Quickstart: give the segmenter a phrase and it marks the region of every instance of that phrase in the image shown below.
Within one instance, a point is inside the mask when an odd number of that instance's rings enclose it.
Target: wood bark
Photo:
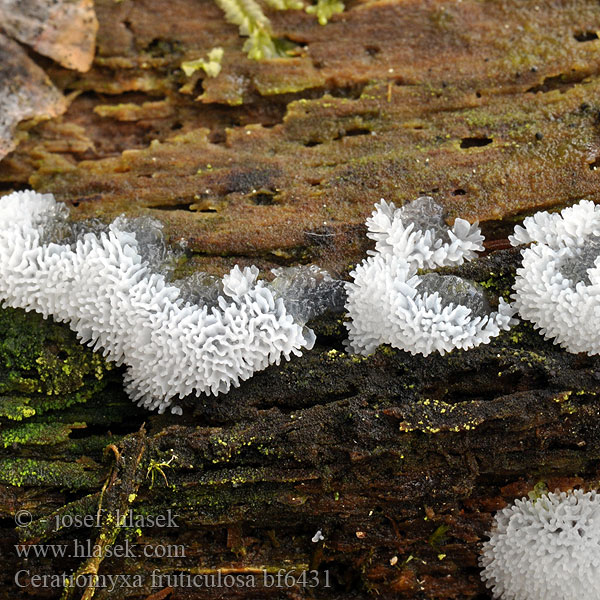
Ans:
[[[478,555],[494,512],[519,497],[545,489],[597,486],[600,476],[600,359],[564,352],[524,323],[476,350],[424,357],[382,347],[368,359],[344,353],[344,314],[327,314],[311,323],[318,335],[315,349],[283,365],[270,367],[225,396],[185,400],[183,417],[152,415],[133,406],[122,390],[121,373],[82,348],[67,328],[15,310],[0,312],[0,597],[60,598],[63,590],[31,577],[58,574],[123,576],[96,589],[94,598],[378,598],[491,599],[479,578]],[[485,256],[453,271],[487,287],[491,301],[509,293],[521,255],[506,244],[506,235],[523,214],[598,196],[600,5],[582,0],[567,4],[501,1],[351,2],[324,27],[303,11],[267,11],[276,37],[294,45],[294,56],[259,63],[245,58],[237,28],[226,22],[216,5],[207,1],[99,0],[94,4],[99,24],[96,59],[88,73],[77,73],[36,57],[71,102],[65,114],[39,124],[21,123],[17,148],[0,163],[0,184],[5,191],[33,187],[68,203],[75,219],[146,214],[163,221],[169,241],[187,240],[186,253],[176,270],[182,276],[200,268],[219,275],[235,264],[270,267],[315,262],[343,278],[367,253],[364,220],[380,197],[401,203],[427,193],[444,205],[450,218],[480,219],[487,238]],[[103,550],[135,546],[135,556],[19,557],[14,544],[65,545],[67,554],[89,541]],[[179,67],[183,61],[203,57],[215,46],[224,47],[223,71],[214,79],[198,73],[188,80]],[[320,586],[288,585],[304,571],[317,571]],[[85,515],[98,516],[97,526],[55,528]],[[15,514],[26,509],[35,521],[28,527],[15,528]],[[170,514],[177,526],[151,526],[150,519]],[[91,591],[75,587],[65,597],[90,597]],[[119,521],[131,509],[141,524]],[[245,578],[228,586],[225,575]]]

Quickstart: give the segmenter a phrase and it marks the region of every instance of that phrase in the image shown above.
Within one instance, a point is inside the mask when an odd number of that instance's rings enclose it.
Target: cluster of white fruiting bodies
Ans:
[[[181,299],[179,288],[168,284],[162,274],[153,273],[142,257],[135,234],[120,229],[116,222],[101,234],[87,233],[73,244],[47,243],[46,239],[68,215],[68,210],[51,196],[19,191],[0,200],[0,298],[5,306],[25,308],[68,323],[82,341],[103,349],[105,356],[118,364],[127,364],[126,390],[142,406],[163,412],[175,397],[226,392],[268,365],[301,353],[301,348],[312,348],[315,335],[287,313],[283,301],[257,279],[258,268],[233,269],[222,280],[222,292],[215,306],[197,306]],[[177,406],[171,406],[172,412],[181,412]]]
[[[179,396],[223,393],[260,370],[314,345],[314,333],[303,325],[311,316],[344,301],[343,284],[316,267],[277,271],[278,278],[271,285],[257,280],[258,268],[235,269],[211,287],[197,285],[202,278],[170,284],[161,273],[153,272],[138,238],[148,233],[127,231],[127,220],[119,219],[99,233],[85,233],[70,243],[52,243],[52,236],[65,225],[69,210],[51,196],[29,192],[16,192],[0,200],[0,298],[5,306],[25,308],[68,323],[84,342],[101,349],[110,360],[127,365],[126,388],[131,397],[145,407],[163,412]],[[456,348],[467,349],[486,342],[513,324],[515,310],[571,352],[600,353],[600,337],[590,324],[600,321],[600,208],[586,200],[557,214],[540,213],[526,219],[510,238],[513,245],[530,244],[523,251],[523,264],[517,273],[513,306],[499,298],[497,310],[492,310],[483,292],[474,284],[455,276],[421,271],[464,264],[484,248],[480,227],[458,218],[451,229],[445,223],[442,208],[427,196],[398,208],[382,199],[367,222],[368,237],[375,241],[375,250],[351,273],[353,280],[345,284],[345,305],[350,318],[348,349],[366,356],[384,342],[414,354],[444,353]]]
[[[479,564],[483,567],[482,580],[492,589],[494,597],[504,600],[597,600],[600,596],[600,495],[593,491],[585,493],[579,489],[572,492],[556,494],[551,493],[534,500],[521,499],[496,514],[489,541],[484,543]]]
[[[518,269],[514,287],[515,293],[513,297],[516,307],[523,318],[531,321],[547,339],[552,339],[572,353],[585,352],[591,355],[600,353],[600,336],[595,325],[600,321],[600,207],[589,201],[582,201],[575,205],[567,208],[558,213],[540,212],[524,220],[524,227],[516,226],[514,235],[509,238],[513,245],[530,244],[522,251],[523,265]]]
[[[590,323],[600,323],[600,207],[589,201],[582,201],[557,213],[540,212],[526,219],[509,238],[514,246],[529,245],[522,250],[523,263],[516,273],[512,306],[500,298],[497,312],[491,312],[481,291],[459,278],[433,274],[418,275],[417,270],[458,265],[471,259],[482,249],[483,238],[478,227],[457,218],[452,229],[445,227],[441,208],[430,198],[424,197],[399,208],[382,200],[367,223],[369,237],[376,241],[375,251],[352,272],[354,280],[347,285],[349,321],[349,348],[357,353],[369,354],[382,342],[413,353],[445,352],[455,348],[469,348],[486,342],[516,321],[511,317],[516,311],[524,319],[531,321],[547,339],[552,339],[572,353],[585,352],[591,355],[600,353],[600,336]]]
[[[458,218],[451,229],[445,225],[442,208],[429,197],[422,197],[400,208],[383,200],[376,205],[374,213],[367,221],[368,237],[376,241],[376,248],[351,274],[353,281],[348,283],[346,308],[351,320],[346,324],[349,332],[348,348],[354,352],[368,356],[378,346],[385,343],[412,353],[427,355],[435,351],[443,354],[455,348],[467,349],[488,342],[502,330],[508,330],[513,322],[513,309],[500,297],[498,311],[491,310],[482,291],[469,282],[454,276],[444,276],[433,273],[418,275],[417,270],[460,265],[466,260],[471,260],[483,247],[483,237],[478,226]]]

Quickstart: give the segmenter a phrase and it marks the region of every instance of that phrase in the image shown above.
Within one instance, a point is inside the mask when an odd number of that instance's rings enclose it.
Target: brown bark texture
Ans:
[[[600,198],[600,4],[587,0],[540,2],[513,0],[351,0],[323,26],[303,9],[277,10],[262,4],[273,37],[288,55],[259,61],[247,58],[238,28],[211,0],[98,0],[90,2],[40,2],[62,25],[29,22],[38,4],[26,2],[23,18],[14,18],[15,2],[3,1],[0,12],[13,18],[0,24],[0,191],[36,188],[68,204],[74,220],[149,215],[163,221],[169,242],[186,241],[177,276],[203,270],[220,276],[235,264],[272,267],[316,263],[343,279],[372,246],[363,223],[380,197],[401,204],[427,193],[444,206],[449,217],[481,221],[487,244],[483,257],[450,271],[482,284],[493,302],[509,295],[521,254],[505,240],[515,223],[532,212]],[[120,370],[79,344],[69,328],[17,310],[0,309],[0,598],[118,598],[135,600],[412,598],[426,600],[492,598],[479,579],[478,555],[495,512],[514,499],[541,491],[600,485],[600,358],[567,353],[524,323],[473,350],[425,357],[383,347],[366,359],[345,353],[345,314],[326,314],[310,323],[317,335],[316,348],[289,362],[266,369],[224,396],[185,399],[182,416],[152,414],[135,407],[123,393]],[[224,49],[220,74],[210,78],[202,68],[187,77],[180,65],[206,57],[216,46]],[[98,587],[59,585],[55,575],[98,576]],[[37,556],[38,548],[65,547],[65,556]]]

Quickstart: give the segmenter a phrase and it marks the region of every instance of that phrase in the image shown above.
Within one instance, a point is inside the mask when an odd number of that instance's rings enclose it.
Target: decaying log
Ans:
[[[478,554],[494,512],[516,498],[545,489],[597,486],[600,479],[600,358],[565,353],[524,322],[481,348],[425,358],[383,347],[367,359],[344,353],[344,314],[327,314],[311,323],[317,334],[317,346],[302,357],[260,373],[226,396],[185,399],[182,416],[150,414],[135,407],[122,391],[121,372],[79,344],[68,328],[21,311],[1,310],[0,315],[0,597],[60,598],[62,591],[51,577],[60,573],[105,576],[93,598],[190,600],[196,598],[360,598],[491,599],[479,579]],[[485,256],[453,271],[485,286],[492,300],[508,296],[521,256],[505,242],[516,220],[532,211],[598,197],[600,4],[582,0],[569,3],[445,1],[351,2],[324,27],[305,11],[267,11],[276,37],[291,44],[294,56],[258,62],[247,59],[237,30],[209,0],[96,0],[99,25],[96,57],[89,73],[77,73],[35,57],[64,94],[75,91],[65,114],[44,122],[18,126],[19,146],[0,163],[0,186],[7,191],[30,187],[53,194],[70,206],[75,219],[147,214],[162,220],[170,241],[187,241],[177,277],[201,268],[220,275],[234,264],[268,267],[315,262],[342,278],[367,253],[364,220],[380,197],[402,203],[426,192],[444,205],[450,218],[480,219],[489,247]],[[224,47],[222,72],[213,79],[199,71],[187,79],[179,66]],[[17,550],[63,544],[68,554],[87,542],[100,556],[24,557]],[[21,510],[31,512],[31,525],[15,528],[15,518]],[[291,586],[303,571],[315,571],[320,586],[311,590],[311,575]],[[91,597],[91,589],[69,588],[70,598]],[[120,556],[113,549],[134,547],[136,555]],[[173,518],[153,527],[152,517]],[[107,575],[122,576],[112,587]]]

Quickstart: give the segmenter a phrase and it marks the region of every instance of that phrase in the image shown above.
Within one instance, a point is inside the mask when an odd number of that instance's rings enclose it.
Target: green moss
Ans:
[[[94,393],[103,387],[105,374],[112,367],[102,357],[79,343],[75,335],[66,327],[44,319],[41,315],[13,309],[0,310],[0,394],[6,397],[0,399],[0,417],[19,420],[53,409],[66,407],[78,402],[85,402]]]
[[[436,550],[445,543],[446,539],[446,534],[450,526],[443,524],[437,528],[429,538],[428,543]]]
[[[476,282],[482,287],[498,296],[503,297],[506,301],[510,301],[510,296],[512,292],[512,286],[514,282],[514,276],[511,272],[510,274],[501,271],[497,273],[495,272],[489,272],[489,278],[483,281]]]
[[[226,436],[218,435],[211,436],[209,440],[210,446],[210,459],[213,464],[228,463],[232,457],[240,455],[251,447],[255,446],[258,451],[267,456],[275,451],[264,444],[256,445],[257,440],[256,436],[245,437],[244,430],[235,431],[228,432]],[[268,439],[263,441],[269,441]]]
[[[539,499],[545,496],[549,491],[545,481],[540,481],[535,484],[533,489],[528,494],[529,499],[534,501]]]
[[[333,15],[341,13],[344,11],[345,7],[344,3],[339,0],[317,0],[317,3],[309,6],[305,9],[307,13],[316,15],[317,18],[320,25],[326,25]]]
[[[286,56],[285,48],[281,48],[280,41],[273,37],[271,23],[264,13],[260,5],[253,0],[215,0],[216,4],[221,8],[227,21],[238,26],[241,35],[247,36],[243,49],[250,59],[257,60]]]
[[[221,72],[221,62],[224,52],[222,47],[215,47],[209,51],[207,60],[200,58],[190,61],[181,62],[181,67],[185,74],[189,77],[196,71],[199,69],[203,69],[208,77],[215,77]]]
[[[86,470],[82,463],[68,463],[57,461],[52,461],[16,458],[0,460],[0,483],[18,487],[25,486],[48,486],[66,488],[71,490],[94,487],[98,482],[98,476],[92,471]]]
[[[346,315],[341,316],[337,314],[326,313],[311,320],[308,324],[315,332],[319,336],[342,338],[346,336],[346,328],[344,323],[347,319]]]
[[[52,445],[67,441],[72,429],[85,427],[84,423],[63,424],[61,423],[37,423],[29,422],[22,425],[10,428],[0,432],[0,445],[7,447],[13,444],[22,445]]]
[[[299,494],[284,490],[276,483],[263,481],[252,485],[242,485],[255,482],[256,473],[252,476],[245,476],[239,471],[234,475],[223,477],[216,476],[213,484],[203,480],[200,485],[194,483],[189,485],[183,484],[178,494],[177,507],[184,514],[188,511],[204,525],[214,525],[222,523],[224,518],[228,522],[242,504],[246,510],[264,510],[264,507],[275,501],[289,506],[291,510],[301,502],[298,498]],[[150,514],[159,514],[163,511],[173,507],[173,499],[172,492],[156,485],[152,492],[152,503],[137,507],[140,514],[146,510]]]
[[[7,419],[18,421],[31,417],[35,414],[35,409],[29,405],[30,403],[30,398],[6,397],[0,397],[0,417],[3,417]]]
[[[399,426],[400,431],[408,432],[419,431],[428,434],[437,434],[443,431],[455,433],[472,430],[479,426],[486,418],[478,410],[480,402],[472,400],[450,404],[438,399],[421,398],[415,401],[406,412],[405,419]]]
[[[82,497],[61,507],[55,511],[31,522],[29,525],[18,528],[18,534],[21,542],[26,542],[34,539],[38,542],[44,540],[54,537],[57,532],[63,529],[63,525],[73,521],[81,520],[88,515],[96,515],[98,507],[99,493],[94,493]]]
[[[71,440],[66,450],[73,455],[78,456],[102,456],[103,450],[110,444],[118,445],[124,435],[108,435],[96,435],[79,439]]]

